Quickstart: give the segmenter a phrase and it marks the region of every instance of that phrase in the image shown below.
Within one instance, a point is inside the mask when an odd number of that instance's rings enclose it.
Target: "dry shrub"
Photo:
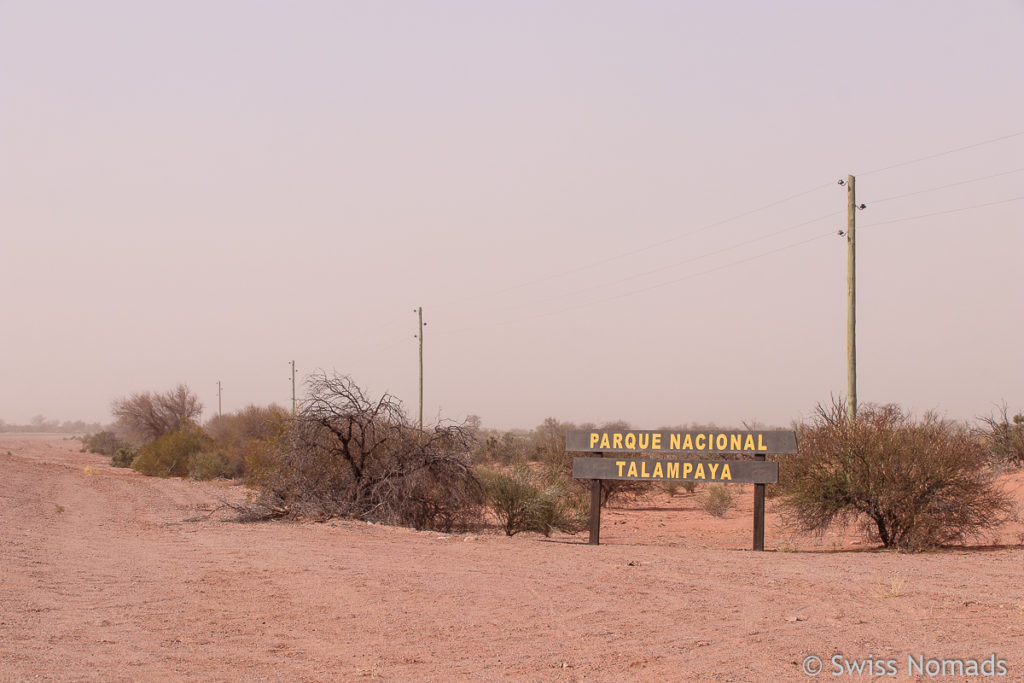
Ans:
[[[992,459],[995,464],[1017,467],[1024,465],[1024,413],[1017,413],[1011,417],[1007,406],[1003,403],[999,416],[982,418],[985,428],[979,437],[987,444]]]
[[[410,422],[397,399],[387,394],[378,399],[369,399],[349,377],[319,373],[308,380],[309,397],[273,452],[262,452],[258,480],[261,491],[249,516],[287,516],[319,519],[341,516],[426,529],[452,530],[471,527],[479,521],[482,490],[468,463],[468,437],[461,425],[444,423],[422,432]]]
[[[727,512],[734,505],[734,498],[732,492],[724,485],[714,485],[708,487],[705,493],[700,499],[699,504],[704,511],[716,517],[724,518]]]
[[[985,447],[962,425],[940,419],[930,413],[917,422],[895,405],[861,407],[854,422],[847,421],[844,405],[840,401],[827,408],[819,406],[815,420],[800,429],[799,453],[783,463],[780,489],[789,524],[802,530],[822,533],[832,525],[861,524],[867,535],[890,547],[912,552],[955,542],[962,542],[1004,522],[1013,511],[1011,499],[996,486],[994,473],[989,467]]]

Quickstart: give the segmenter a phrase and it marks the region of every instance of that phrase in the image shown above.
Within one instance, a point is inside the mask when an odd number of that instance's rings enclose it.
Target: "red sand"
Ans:
[[[690,494],[659,494],[604,513],[601,547],[587,546],[585,536],[448,535],[348,522],[238,524],[218,501],[243,499],[245,489],[227,484],[155,479],[108,466],[106,457],[80,453],[74,440],[0,438],[0,680],[317,680],[701,680],[744,681],[807,680],[800,667],[809,654],[825,660],[821,680],[867,679],[871,676],[833,676],[831,656],[893,660],[898,680],[907,678],[909,658],[1002,658],[1009,673],[1000,680],[1024,680],[1024,528],[1018,523],[997,531],[990,546],[912,555],[875,551],[847,536],[791,537],[780,530],[770,501],[766,553],[751,552],[751,488],[735,487],[740,503],[723,521],[704,514]],[[1006,480],[1024,501],[1024,473]],[[962,680],[942,675],[921,680]]]

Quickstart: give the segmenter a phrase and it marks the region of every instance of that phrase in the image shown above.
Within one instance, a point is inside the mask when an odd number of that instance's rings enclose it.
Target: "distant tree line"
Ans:
[[[18,424],[8,423],[0,418],[0,433],[31,433],[64,434],[80,435],[99,431],[104,428],[100,422],[86,422],[81,420],[73,421],[61,421],[46,418],[42,413],[32,417],[28,424]]]

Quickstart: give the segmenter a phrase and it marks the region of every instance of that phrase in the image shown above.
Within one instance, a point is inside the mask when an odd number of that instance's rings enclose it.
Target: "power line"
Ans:
[[[773,237],[780,235],[798,228],[818,222],[841,214],[841,212],[833,211],[815,218],[790,225],[773,232],[682,260],[677,262],[611,281],[602,283],[570,292],[565,296],[571,296],[603,287],[622,283],[691,263],[734,250]]]
[[[1019,201],[1024,199],[1024,195],[1016,197],[951,209],[884,221],[862,225],[861,227],[873,227],[930,217],[955,213],[969,210]]]
[[[740,219],[785,203],[831,186],[830,182],[788,196],[784,198],[700,227],[669,238],[585,264],[535,279],[522,282],[483,294],[483,293],[466,297],[462,301],[475,299],[485,296],[491,296],[562,278],[625,258],[667,245],[682,239]]]
[[[874,205],[888,201],[917,195],[942,189],[978,182],[989,179],[1008,175],[1024,171],[1024,167],[984,176],[933,187],[903,194],[877,199],[870,201]]]
[[[835,234],[830,232],[764,252],[756,255],[694,273],[678,278],[642,288],[557,309],[552,311],[500,321],[488,324],[471,326],[450,332],[449,334],[456,334],[477,329],[510,325],[515,323],[547,317],[631,296],[671,285],[701,276],[730,268],[747,263],[821,239]]]
[[[1024,135],[1024,131],[1017,132],[955,148],[910,160],[893,164],[886,166],[859,173],[858,176],[864,176],[896,168],[914,164],[924,161],[982,146]]]
[[[477,329],[502,326],[525,321],[547,317],[643,293],[705,275],[721,271],[791,249],[834,235],[831,231],[816,236],[711,268],[671,280],[613,295],[580,303],[541,313],[480,325],[473,325],[453,331],[447,334],[456,334]],[[863,225],[858,227],[864,228],[896,223],[959,212],[1017,201],[1024,200],[1024,195],[1017,197],[967,206]]]

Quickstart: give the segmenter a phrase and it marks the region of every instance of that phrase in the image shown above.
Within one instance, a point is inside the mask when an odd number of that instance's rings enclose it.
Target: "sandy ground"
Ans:
[[[218,502],[245,497],[241,486],[149,478],[109,466],[105,457],[79,453],[77,440],[0,438],[0,680],[401,680],[701,680],[746,681],[807,680],[801,665],[810,654],[824,660],[821,680],[872,680],[872,675],[834,675],[833,654],[853,664],[872,657],[887,680],[908,679],[909,657],[926,666],[920,680],[963,680],[962,676],[928,676],[929,659],[1004,659],[1005,680],[1024,680],[1024,529],[1017,524],[997,531],[989,545],[912,556],[876,551],[848,537],[803,538],[784,535],[769,502],[768,553],[751,552],[751,489],[735,487],[742,501],[724,520],[708,517],[689,494],[653,496],[604,513],[601,547],[587,546],[585,536],[446,535],[353,522],[236,524]],[[1024,501],[1024,476],[1017,474],[1006,481]]]

